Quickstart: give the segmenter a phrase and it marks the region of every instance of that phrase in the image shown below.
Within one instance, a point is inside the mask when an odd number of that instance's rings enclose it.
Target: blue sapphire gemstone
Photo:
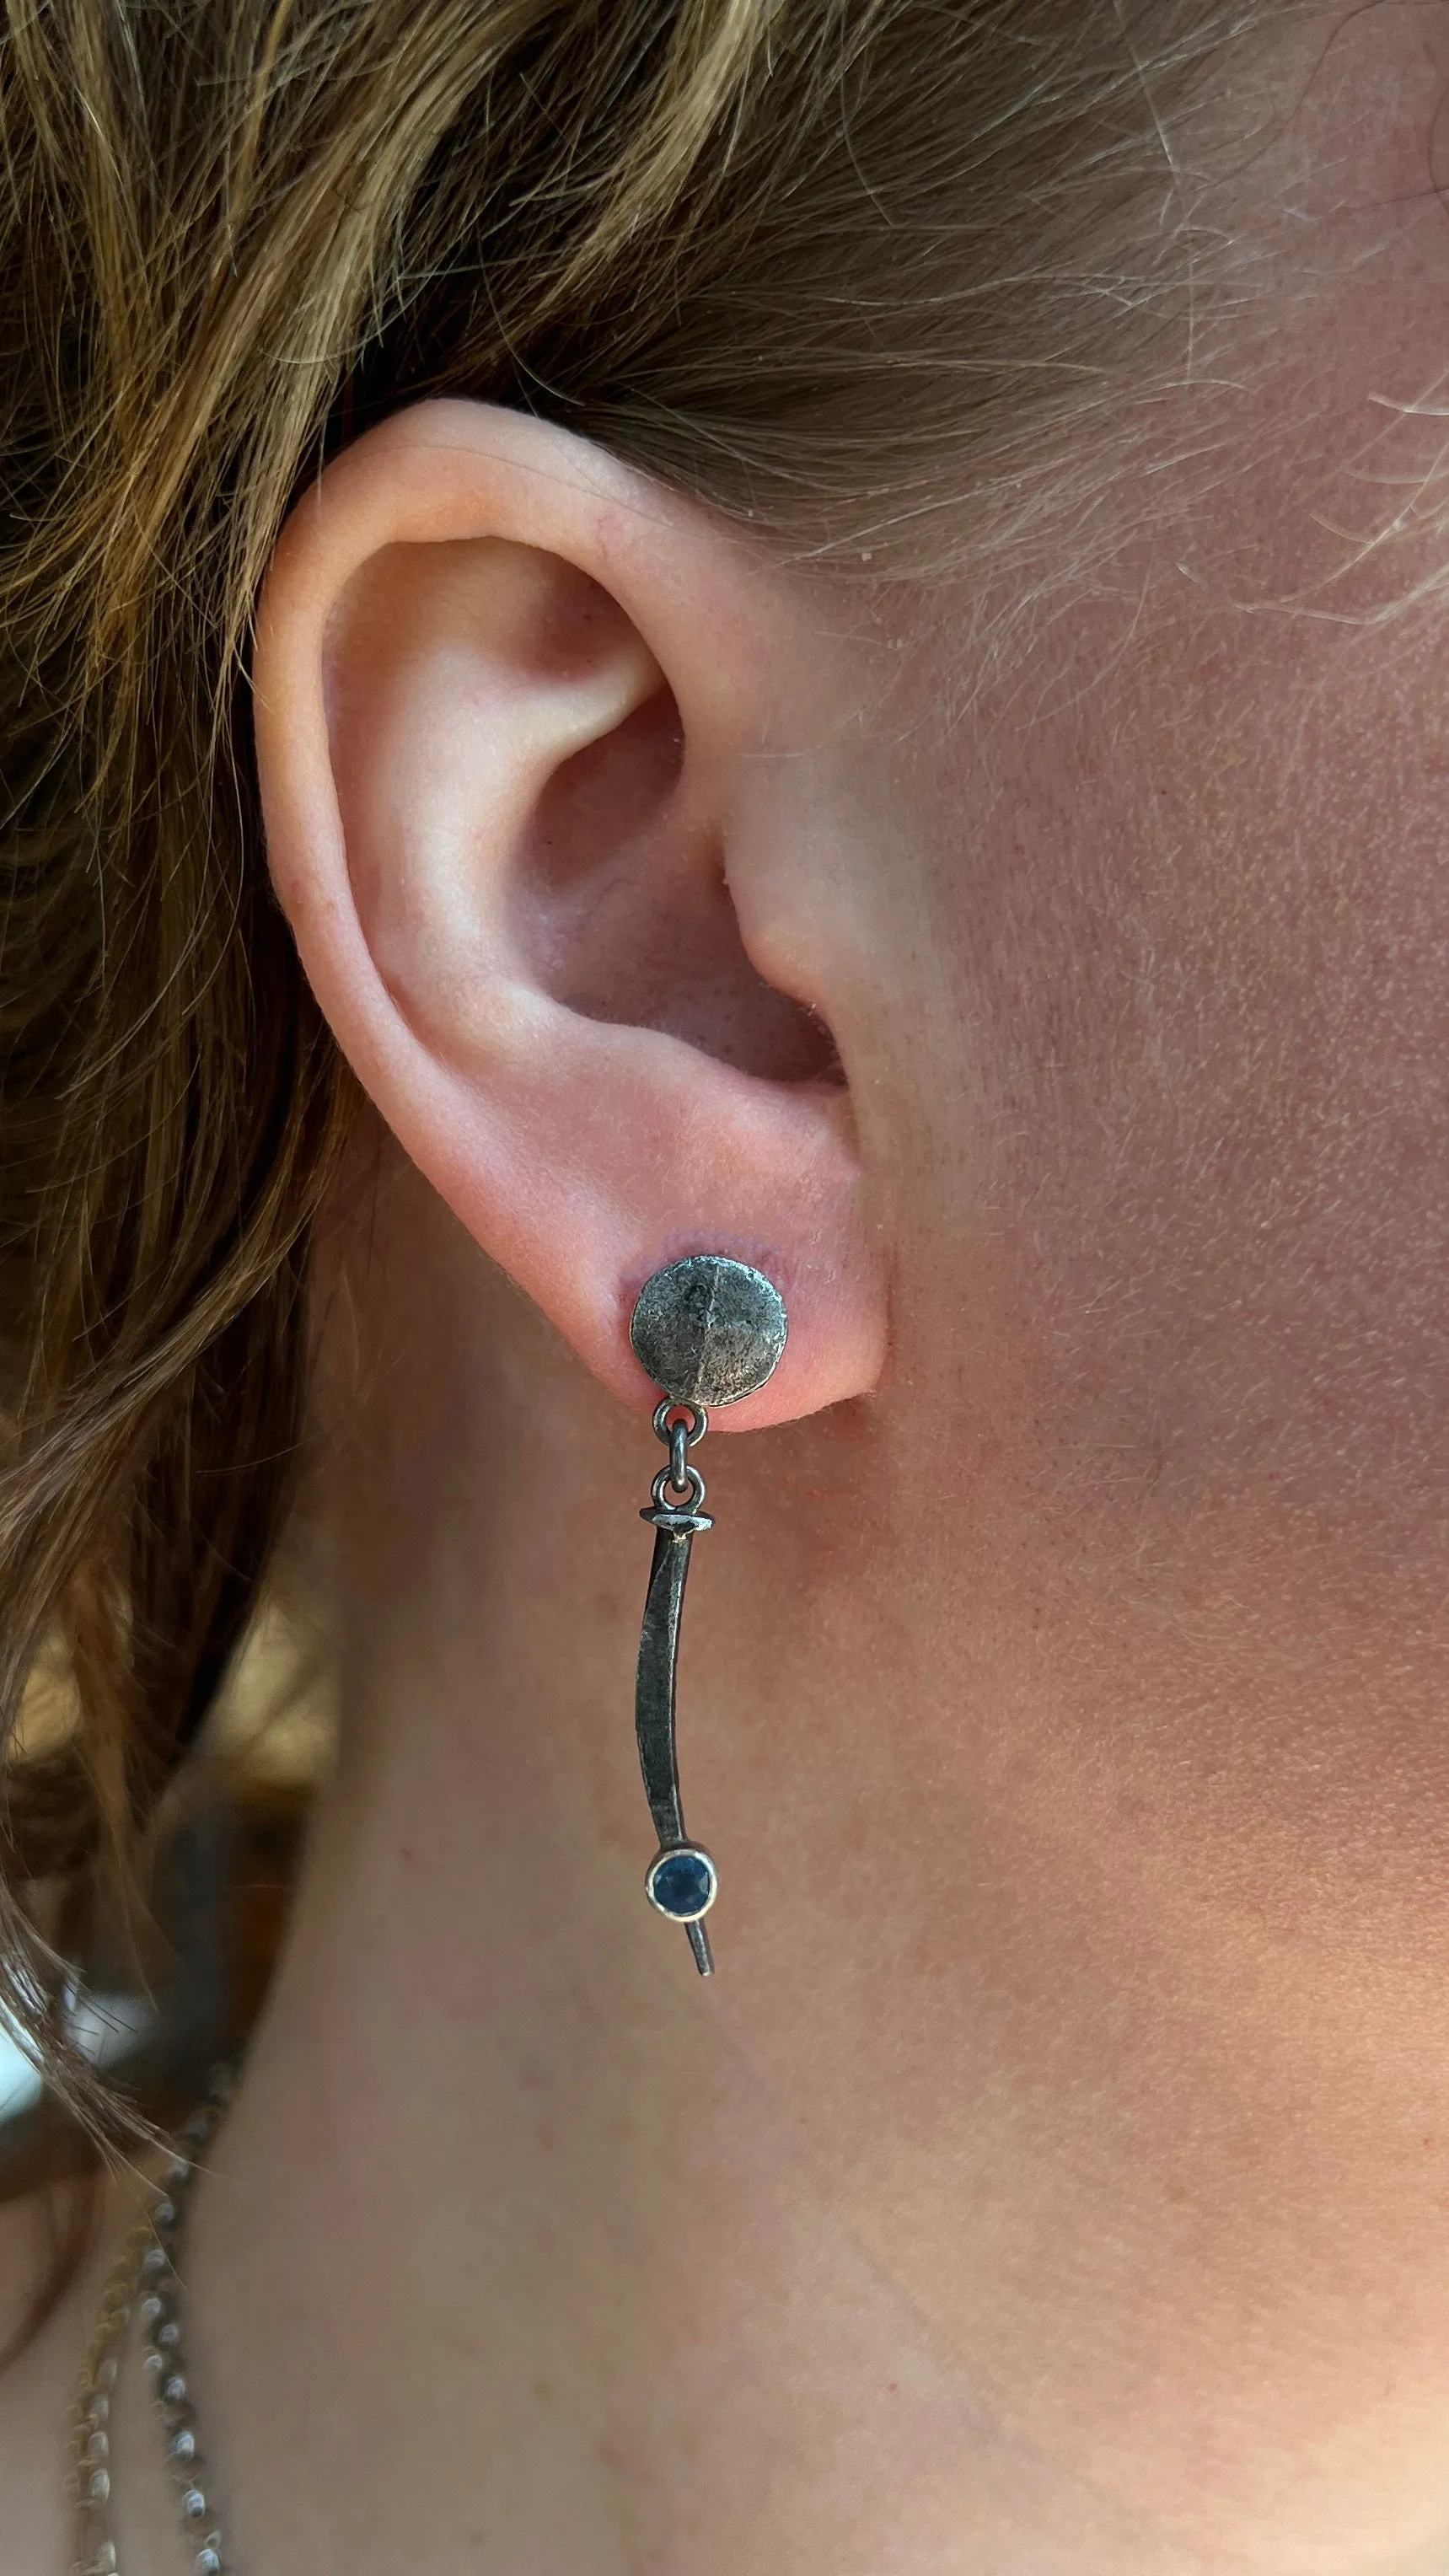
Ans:
[[[658,1910],[674,1919],[685,1922],[698,1919],[712,1905],[717,1887],[716,1871],[708,1855],[697,1848],[682,1848],[661,1854],[651,1866],[647,1883],[649,1897]]]

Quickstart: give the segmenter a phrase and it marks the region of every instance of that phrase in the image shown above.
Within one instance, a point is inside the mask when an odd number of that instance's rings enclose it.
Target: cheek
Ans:
[[[932,1514],[915,1516],[912,1579],[930,1598],[944,1732],[961,1727],[960,1674],[990,1738],[1071,1791],[1063,1834],[1090,1829],[1106,1848],[1134,1800],[1130,1842],[1183,1852],[1199,1827],[1213,1879],[1265,1862],[1256,1902],[1306,1901],[1292,1849],[1315,1834],[1334,1908],[1361,1866],[1382,1909],[1390,1850],[1422,1941],[1424,1889],[1443,1883],[1449,1774],[1441,1755],[1449,1479],[1449,905],[1438,756],[1379,637],[1311,676],[1241,654],[1215,674],[1162,657],[1089,728],[1114,743],[1111,770],[1096,768],[1086,726],[1065,742],[1032,737],[1030,769],[1005,777],[970,843],[944,843],[916,1030],[930,1041],[896,1069],[905,1243],[896,1288],[893,1456],[902,1498],[930,1491]],[[938,813],[974,811],[960,775],[940,778]]]
[[[942,1206],[971,1210],[958,1250],[981,1267],[979,1311],[1018,1355],[1018,1379],[1066,1481],[1083,1497],[1167,1516],[1242,1506],[1256,1521],[1268,1497],[1387,1560],[1441,1539],[1449,1455],[1449,825],[1440,745],[1414,717],[1424,693],[1403,684],[1420,642],[1406,636],[1392,655],[1377,637],[1305,671],[1288,651],[1159,668],[1097,717],[1114,745],[1109,774],[1080,735],[1054,766],[1073,792],[1049,802],[1029,777],[1003,784],[990,832],[942,873],[939,953],[951,963],[955,1057],[927,1151],[962,1175]]]

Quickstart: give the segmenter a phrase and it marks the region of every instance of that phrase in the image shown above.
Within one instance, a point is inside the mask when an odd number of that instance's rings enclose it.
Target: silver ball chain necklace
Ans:
[[[151,2410],[158,2424],[183,2532],[196,2576],[227,2576],[231,2564],[205,2480],[183,2338],[183,2295],[176,2261],[185,2211],[204,2153],[224,2115],[235,2084],[232,2069],[219,2069],[202,2103],[178,2131],[175,2149],[156,2196],[132,2230],[104,2294],[81,2373],[73,2423],[75,2576],[128,2576],[115,2541],[111,2509],[112,2482],[110,2429],[113,2398],[127,2349],[138,2333]]]

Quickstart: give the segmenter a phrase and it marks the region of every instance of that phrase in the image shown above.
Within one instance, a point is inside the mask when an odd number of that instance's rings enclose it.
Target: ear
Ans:
[[[769,1386],[716,1421],[750,1428],[867,1391],[881,1369],[885,1314],[879,1262],[864,1211],[849,1090],[829,1032],[829,886],[819,887],[820,937],[812,939],[810,891],[769,820],[771,710],[798,639],[789,581],[710,517],[553,427],[477,404],[437,401],[394,416],[333,462],[284,529],[260,604],[254,666],[256,741],[271,868],[310,982],[346,1057],[406,1150],[487,1252],[518,1282],[610,1389],[640,1405],[657,1401],[629,1347],[628,1318],[645,1278],[685,1252],[722,1252],[751,1262],[777,1282],[790,1315],[786,1354]]]

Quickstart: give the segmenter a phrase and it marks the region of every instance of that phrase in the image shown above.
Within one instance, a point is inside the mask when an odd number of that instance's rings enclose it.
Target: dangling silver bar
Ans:
[[[653,1479],[652,1506],[640,1514],[656,1531],[636,1677],[636,1733],[643,1780],[660,1845],[646,1875],[646,1893],[656,1910],[685,1926],[701,1976],[715,1973],[712,1952],[702,1919],[716,1900],[718,1876],[712,1856],[685,1836],[677,1772],[675,1698],[679,1637],[693,1538],[714,1525],[702,1508],[706,1485],[688,1455],[707,1430],[706,1405],[737,1403],[766,1384],[784,1351],[788,1326],[783,1298],[767,1276],[724,1254],[692,1254],[646,1279],[634,1307],[629,1334],[636,1358],[664,1398],[653,1413],[656,1434],[669,1450],[669,1464]]]
[[[717,1882],[712,1858],[686,1836],[678,1778],[676,1732],[677,1660],[684,1598],[694,1536],[713,1527],[713,1518],[701,1509],[705,1492],[703,1476],[688,1462],[687,1449],[703,1436],[708,1416],[701,1407],[672,1405],[667,1399],[655,1412],[655,1429],[671,1448],[670,1464],[654,1480],[652,1506],[640,1514],[656,1531],[636,1674],[636,1735],[643,1781],[659,1845],[645,1885],[657,1909],[684,1924],[700,1974],[713,1975],[714,1960],[702,1916],[712,1902]],[[687,1497],[683,1507],[666,1499],[672,1492]]]

